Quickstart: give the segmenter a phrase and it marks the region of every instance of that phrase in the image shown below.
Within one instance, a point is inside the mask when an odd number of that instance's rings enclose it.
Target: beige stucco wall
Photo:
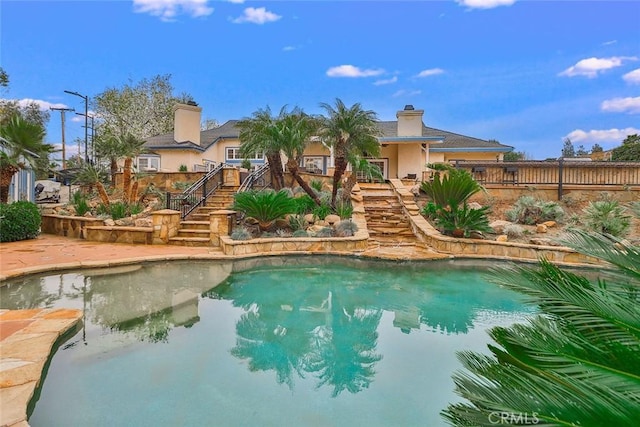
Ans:
[[[397,178],[403,178],[410,174],[416,174],[416,176],[420,176],[425,167],[425,157],[420,144],[400,144],[398,147],[398,165]]]
[[[181,165],[186,165],[188,171],[193,171],[193,165],[198,164],[202,164],[202,157],[200,152],[189,150],[190,151],[182,150],[154,150],[155,153],[161,156],[160,165],[160,172],[178,172]]]
[[[312,143],[307,146],[307,147],[304,153],[307,156],[329,156],[330,154],[330,150],[326,147],[320,143]]]

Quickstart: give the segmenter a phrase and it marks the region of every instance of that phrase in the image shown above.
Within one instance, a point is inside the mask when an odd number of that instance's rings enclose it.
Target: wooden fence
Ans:
[[[467,170],[482,184],[521,185],[527,186],[544,185],[556,185],[560,187],[564,185],[605,186],[640,186],[640,163],[635,162],[585,162],[561,160],[557,161],[496,162],[476,162],[458,161],[453,166]]]

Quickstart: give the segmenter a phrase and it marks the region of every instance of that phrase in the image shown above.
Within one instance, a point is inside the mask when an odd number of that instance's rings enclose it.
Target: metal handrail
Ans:
[[[253,189],[256,184],[262,185],[264,189],[268,184],[264,178],[265,174],[267,174],[270,170],[269,164],[265,162],[265,164],[256,169],[247,176],[243,181],[237,191],[238,193],[246,191]]]
[[[205,205],[207,200],[223,183],[223,168],[229,165],[221,163],[198,180],[179,195],[173,195],[167,192],[167,201],[166,208],[180,211],[182,221],[192,212],[197,208]]]

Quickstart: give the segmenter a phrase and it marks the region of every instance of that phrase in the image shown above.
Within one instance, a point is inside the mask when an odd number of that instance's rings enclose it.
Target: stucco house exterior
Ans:
[[[381,152],[380,158],[368,160],[380,166],[385,179],[410,177],[420,179],[428,169],[426,164],[449,162],[457,160],[501,161],[505,152],[513,151],[513,147],[494,142],[466,136],[425,126],[423,122],[424,110],[416,110],[410,104],[396,113],[397,121],[379,121]],[[183,164],[189,171],[208,170],[214,165],[222,162],[233,165],[239,165],[243,159],[239,154],[240,143],[239,130],[236,126],[237,120],[229,120],[220,127],[204,131],[200,130],[201,108],[194,104],[177,104],[174,108],[175,124],[173,133],[156,136],[147,139],[145,145],[148,152],[138,157],[136,163],[140,171],[176,172]],[[312,172],[332,175],[334,158],[330,149],[318,140],[310,143],[304,154],[301,166]],[[266,161],[262,155],[249,159],[253,165],[261,165]]]

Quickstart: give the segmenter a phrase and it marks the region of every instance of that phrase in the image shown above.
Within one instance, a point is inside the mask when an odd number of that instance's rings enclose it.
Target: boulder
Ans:
[[[540,224],[547,226],[545,227],[552,228],[557,226],[557,225],[556,221],[546,221]]]
[[[104,220],[104,225],[107,226],[114,226],[116,225],[114,220],[110,218],[108,218]]]
[[[508,236],[504,234],[497,236],[496,239],[497,242],[507,242],[508,240]]]
[[[477,202],[471,202],[467,204],[467,205],[469,209],[477,210],[482,208],[482,205]]]
[[[503,220],[495,220],[489,224],[489,227],[493,229],[493,231],[497,234],[503,234],[505,226],[512,224],[511,222]]]
[[[478,231],[471,231],[469,234],[469,238],[474,239],[482,239],[482,240],[486,239],[486,238],[482,232]]]
[[[307,214],[304,216],[304,220],[309,224],[314,224],[316,219],[314,215],[312,214]]]
[[[333,225],[339,222],[340,221],[340,217],[338,215],[330,214],[332,215],[327,215],[325,218],[326,223],[330,224],[328,225]]]
[[[152,227],[153,225],[152,219],[148,217],[144,217],[146,218],[141,218],[135,219],[134,224],[135,227]]]
[[[537,224],[536,227],[536,233],[547,233],[548,230],[546,225],[544,224]]]

